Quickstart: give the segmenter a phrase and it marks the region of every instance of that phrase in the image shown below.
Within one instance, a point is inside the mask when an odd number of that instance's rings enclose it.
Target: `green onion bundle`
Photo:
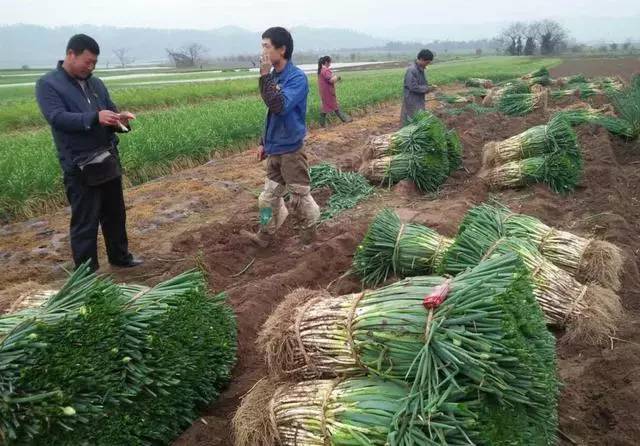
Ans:
[[[541,76],[537,76],[529,78],[528,81],[529,85],[535,85],[548,86],[552,84],[552,80],[550,76],[548,75],[539,75]]]
[[[503,236],[503,224],[501,216],[484,208],[477,208],[468,214],[454,243],[446,253],[442,263],[442,271],[452,275],[475,266],[494,255],[502,255],[508,252],[514,252],[518,254],[531,273],[534,289],[534,294],[550,324],[568,327],[568,339],[579,338],[597,343],[612,335],[615,331],[622,313],[622,309],[619,297],[612,291],[596,285],[583,285],[568,273],[555,265],[540,254],[535,245],[524,239]]]
[[[458,95],[460,94],[450,95],[441,93],[436,95],[436,99],[439,101],[444,102],[451,104],[460,103],[466,103],[473,102],[473,97]]]
[[[408,179],[414,182],[419,190],[427,192],[435,191],[445,182],[451,171],[458,167],[461,159],[461,146],[459,142],[436,116],[426,111],[421,111],[414,116],[407,125],[394,134],[372,139],[365,149],[360,173],[374,183],[392,185],[402,180]]]
[[[564,152],[558,152],[542,156],[529,158],[517,161],[511,161],[493,168],[483,173],[483,178],[489,187],[493,189],[518,188],[537,183],[547,184],[555,193],[567,193],[575,189],[581,180],[582,172],[582,165],[572,156]]]
[[[353,270],[362,279],[363,283],[369,286],[375,286],[386,281],[390,276],[403,277],[433,273],[440,263],[444,252],[453,241],[424,226],[415,224],[403,224],[396,213],[386,208],[378,214],[371,224],[362,242],[354,255]]]
[[[488,79],[474,78],[470,78],[465,82],[465,86],[470,87],[479,87],[487,89],[493,88],[493,83],[492,81]]]
[[[372,160],[360,169],[360,173],[374,183],[390,186],[406,179],[413,181],[418,189],[424,192],[435,192],[445,182],[450,171],[448,155],[446,151],[425,151],[418,153],[403,153]]]
[[[569,273],[582,283],[595,283],[618,292],[621,286],[620,278],[623,265],[623,254],[619,247],[605,241],[583,238],[569,232],[552,228],[536,218],[528,215],[513,213],[507,208],[483,204],[472,209],[468,212],[466,220],[472,221],[477,218],[492,221],[502,236],[519,238],[531,242],[546,259]]]
[[[326,207],[321,214],[321,220],[326,220],[331,218],[343,211],[354,207],[360,202],[368,197],[373,193],[373,189],[366,179],[360,174],[353,172],[344,172],[327,163],[322,163],[310,167],[311,186],[313,190],[324,187],[328,187],[332,192]]]
[[[447,131],[446,138],[447,136],[447,150],[449,163],[449,167],[450,173],[462,167],[462,162],[463,148],[462,143],[456,131],[452,129],[452,130]]]
[[[581,157],[580,149],[576,135],[564,114],[557,114],[545,125],[532,127],[519,134],[500,142],[491,142],[485,145],[483,152],[483,164],[487,167],[495,166],[503,163],[541,156],[557,152],[565,153],[578,161]]]
[[[500,112],[510,116],[522,116],[531,113],[537,107],[544,104],[546,93],[541,93],[506,94],[505,94],[500,97],[497,107]]]
[[[542,67],[528,74],[523,76],[522,79],[529,79],[536,78],[544,76],[550,76],[550,74],[547,68],[546,67]]]
[[[364,162],[368,161],[372,159],[381,158],[391,153],[390,148],[393,134],[378,135],[380,136],[371,137],[368,143],[365,147],[362,158]]]
[[[430,418],[426,409],[444,400],[453,389],[464,389],[464,398],[488,403],[479,405],[478,412],[493,405],[521,413],[527,427],[522,432],[535,432],[532,438],[545,439],[541,444],[550,444],[555,430],[555,399],[557,394],[553,338],[545,329],[541,314],[529,287],[529,278],[514,253],[488,260],[451,280],[433,277],[410,278],[378,290],[331,298],[321,295],[314,299],[300,292],[286,298],[268,320],[259,337],[258,344],[265,353],[271,373],[276,377],[345,376],[367,373],[390,379],[402,379],[412,383],[410,392],[394,422],[395,432],[402,432],[417,419]],[[451,287],[446,300],[434,310],[425,310],[423,299],[438,291],[445,281]]]
[[[168,443],[197,417],[196,405],[212,402],[229,379],[235,358],[235,324],[232,312],[224,305],[223,296],[212,298],[206,295],[201,273],[189,272],[154,287],[118,285],[89,273],[88,266],[83,266],[74,273],[60,290],[39,306],[0,317],[0,436],[6,445],[43,444],[72,444],[147,445]]]
[[[604,117],[599,123],[612,133],[629,139],[637,139],[640,135],[640,75],[636,75],[632,81],[628,88],[615,92],[611,92],[609,96],[619,117],[618,119],[611,117]]]
[[[531,94],[531,88],[527,83],[520,81],[511,81],[494,88],[490,90],[483,100],[482,106],[490,106],[499,104],[502,97],[506,95]]]

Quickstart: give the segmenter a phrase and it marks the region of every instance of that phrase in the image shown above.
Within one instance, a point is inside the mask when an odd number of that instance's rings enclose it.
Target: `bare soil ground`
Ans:
[[[614,57],[608,58],[604,57],[590,58],[585,57],[581,58],[567,59],[561,64],[549,71],[553,77],[567,76],[578,74],[583,74],[588,77],[608,76],[615,75],[619,76],[627,81],[635,74],[640,74],[640,57]]]
[[[623,142],[597,127],[582,127],[578,131],[585,158],[585,172],[581,187],[569,196],[557,196],[543,186],[491,194],[476,174],[480,169],[482,147],[487,141],[504,139],[548,120],[553,110],[537,112],[523,118],[508,118],[495,113],[476,115],[469,111],[453,117],[436,108],[449,127],[457,129],[465,146],[464,169],[456,172],[436,195],[418,195],[403,187],[380,191],[375,197],[321,225],[315,242],[303,247],[297,235],[296,223],[292,218],[281,231],[275,245],[267,249],[256,249],[239,236],[240,229],[256,229],[256,196],[263,180],[263,167],[254,161],[254,153],[250,151],[214,160],[207,164],[126,191],[132,250],[146,260],[145,266],[132,270],[102,269],[122,281],[153,284],[197,264],[207,269],[211,290],[226,290],[238,318],[239,352],[233,380],[218,401],[203,409],[202,416],[173,445],[178,446],[227,446],[233,444],[229,422],[242,396],[265,374],[265,367],[255,348],[255,339],[262,323],[285,295],[295,287],[326,288],[337,294],[360,290],[358,279],[343,274],[350,268],[351,258],[372,217],[383,207],[395,208],[405,220],[427,224],[447,236],[453,236],[464,213],[472,206],[494,197],[518,211],[536,216],[549,224],[581,235],[601,238],[620,245],[628,256],[621,295],[629,317],[608,345],[597,347],[575,344],[558,346],[559,372],[565,385],[560,402],[561,430],[566,444],[628,446],[640,444],[640,299],[638,265],[640,218],[640,144]],[[39,219],[0,227],[0,311],[11,309],[25,290],[56,287],[65,276],[62,268],[69,257],[67,234],[68,211],[64,210]],[[307,143],[313,162],[330,161],[346,169],[357,169],[363,145],[371,135],[387,133],[398,128],[399,106],[388,104],[349,124],[311,132]],[[321,204],[327,201],[328,192],[319,190],[316,197]],[[571,72],[594,75],[579,68]],[[250,268],[238,275],[252,261]]]

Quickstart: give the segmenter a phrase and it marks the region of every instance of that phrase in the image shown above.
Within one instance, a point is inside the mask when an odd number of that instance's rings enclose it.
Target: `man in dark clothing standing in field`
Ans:
[[[268,110],[263,137],[258,149],[258,160],[267,159],[267,176],[264,189],[259,198],[260,218],[261,228],[256,235],[243,230],[243,235],[261,247],[269,246],[278,228],[283,224],[289,213],[283,198],[289,192],[289,207],[301,216],[304,226],[301,239],[306,244],[312,240],[320,213],[319,208],[310,193],[310,179],[308,162],[304,147],[304,139],[306,132],[307,97],[309,89],[307,75],[292,63],[293,41],[291,34],[285,28],[275,27],[265,31],[262,36],[262,45],[263,51],[260,63],[260,74],[259,85],[261,96]]]
[[[92,76],[100,51],[95,39],[79,33],[69,40],[64,61],[59,62],[57,68],[39,79],[36,86],[36,98],[42,113],[51,127],[62,169],[66,195],[71,206],[70,239],[73,257],[76,267],[88,261],[93,271],[98,269],[97,241],[98,225],[102,228],[109,262],[114,266],[133,267],[143,263],[133,257],[129,251],[126,229],[126,217],[122,186],[121,168],[117,146],[118,142],[117,132],[126,132],[130,130],[129,121],[136,117],[128,112],[119,112],[102,81]]]
[[[425,68],[433,61],[434,55],[429,49],[422,49],[419,53],[415,62],[407,68],[404,80],[404,91],[402,108],[401,113],[401,124],[404,125],[419,111],[425,109],[425,95],[435,89],[428,85],[425,73]]]

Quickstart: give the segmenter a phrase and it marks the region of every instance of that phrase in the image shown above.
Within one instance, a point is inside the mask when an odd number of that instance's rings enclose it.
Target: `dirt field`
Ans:
[[[637,255],[640,250],[640,143],[624,143],[595,126],[578,129],[585,159],[585,173],[581,188],[567,197],[555,195],[543,186],[492,194],[477,177],[483,143],[508,137],[548,120],[551,111],[535,113],[523,118],[507,118],[494,113],[477,116],[469,112],[453,117],[436,110],[450,126],[457,129],[465,146],[464,169],[455,173],[436,196],[417,195],[405,187],[381,191],[373,198],[333,220],[321,224],[316,242],[305,248],[299,241],[294,221],[290,221],[282,231],[275,246],[264,250],[256,249],[239,237],[239,230],[256,228],[256,196],[263,178],[262,166],[254,161],[254,152],[240,153],[127,191],[131,249],[147,261],[142,268],[128,271],[104,269],[120,280],[152,284],[197,264],[205,266],[212,290],[226,290],[238,317],[239,355],[232,382],[222,396],[175,442],[174,446],[232,446],[229,421],[242,395],[264,374],[265,368],[253,345],[260,326],[287,292],[299,286],[328,289],[336,294],[360,290],[360,283],[353,277],[340,278],[349,269],[352,255],[374,214],[384,207],[394,207],[405,220],[427,224],[442,233],[452,237],[464,213],[473,205],[495,197],[519,212],[531,214],[556,227],[587,236],[595,236],[622,246],[628,258],[621,295],[629,318],[607,346],[559,345],[559,372],[565,385],[560,402],[561,431],[565,444],[627,446],[640,445],[640,413],[637,408],[640,397],[640,293]],[[62,267],[69,257],[66,238],[67,212],[62,211],[47,218],[0,227],[0,311],[10,308],[25,288],[50,287],[65,276]],[[399,106],[387,105],[346,125],[311,132],[307,145],[314,161],[328,160],[348,170],[357,168],[362,145],[370,135],[387,133],[397,128]],[[322,204],[329,194],[322,190],[315,196]],[[253,261],[245,273],[237,274]]]
[[[588,77],[617,75],[628,81],[634,74],[640,74],[640,57],[635,57],[605,58],[602,57],[598,58],[580,58],[568,59],[560,65],[550,70],[551,75],[554,77],[567,76],[577,74],[583,74]]]

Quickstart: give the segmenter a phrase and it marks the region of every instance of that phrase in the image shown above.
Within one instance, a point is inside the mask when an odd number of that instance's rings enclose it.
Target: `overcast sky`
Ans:
[[[603,17],[624,17],[640,15],[640,0],[538,0],[527,2],[507,0],[462,1],[458,0],[435,1],[419,0],[313,0],[281,1],[273,0],[63,0],[0,0],[0,24],[23,23],[54,26],[86,24],[164,28],[185,28],[208,29],[229,25],[234,25],[257,31],[274,24],[281,24],[285,26],[340,27],[373,33],[377,31],[407,25],[500,22],[516,20],[532,20],[549,17],[564,18],[580,16]]]

